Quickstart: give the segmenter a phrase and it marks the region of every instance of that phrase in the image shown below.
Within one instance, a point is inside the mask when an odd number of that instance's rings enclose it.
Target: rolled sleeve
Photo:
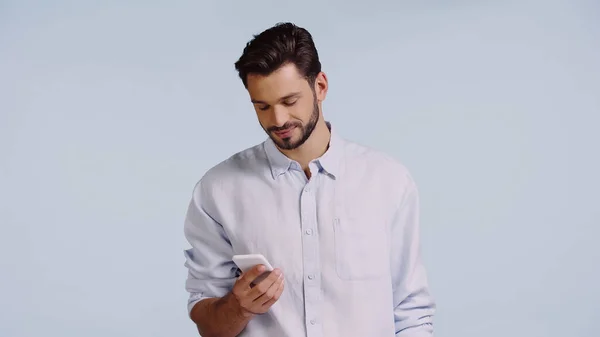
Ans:
[[[201,180],[194,189],[193,195],[188,207],[184,224],[184,234],[191,247],[184,251],[185,259],[185,266],[188,270],[188,274],[185,287],[190,295],[188,301],[188,315],[197,303],[206,298],[221,297],[227,294],[232,288],[237,276],[237,268],[232,260],[233,250],[229,239],[223,227],[214,217],[218,214],[215,202],[215,189]]]
[[[419,229],[419,196],[416,186],[413,181],[409,180],[409,187],[397,211],[392,230],[392,259],[394,311],[396,333],[396,337],[428,337],[433,336],[433,317],[436,306],[429,289],[426,271],[421,259]]]

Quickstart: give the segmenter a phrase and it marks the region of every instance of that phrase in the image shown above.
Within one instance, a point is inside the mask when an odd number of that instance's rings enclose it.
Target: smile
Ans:
[[[296,127],[292,127],[284,130],[278,131],[273,132],[279,137],[282,138],[286,138],[290,137],[291,133],[295,128]]]

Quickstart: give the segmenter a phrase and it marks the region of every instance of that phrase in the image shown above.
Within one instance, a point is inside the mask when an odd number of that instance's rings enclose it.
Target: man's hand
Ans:
[[[200,336],[222,336],[231,337],[238,336],[252,318],[256,315],[266,313],[269,309],[280,297],[284,289],[284,279],[281,270],[276,269],[256,285],[253,285],[253,281],[265,272],[265,266],[257,265],[240,276],[229,293],[223,297],[205,299],[196,304],[191,313],[191,318],[197,325]]]
[[[231,299],[240,309],[243,317],[250,317],[254,315],[266,313],[269,309],[280,297],[284,289],[284,278],[281,270],[277,269],[273,270],[267,277],[254,286],[252,282],[259,276],[265,272],[265,267],[262,265],[257,265],[245,273],[240,276],[234,285],[231,294]]]

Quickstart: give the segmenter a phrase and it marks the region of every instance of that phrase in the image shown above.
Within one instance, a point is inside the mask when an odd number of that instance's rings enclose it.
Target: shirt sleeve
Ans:
[[[419,197],[417,188],[413,181],[409,179],[409,186],[399,207],[392,225],[392,273],[395,324],[397,337],[428,337],[433,336],[433,317],[435,309],[435,302],[430,292],[425,268],[421,259],[419,231]]]
[[[189,204],[184,224],[184,234],[191,247],[184,251],[185,259],[185,265],[189,271],[186,282],[186,289],[189,293],[188,306],[188,315],[197,303],[204,299],[214,297],[221,297],[225,295],[232,289],[237,277],[237,268],[232,260],[233,250],[229,239],[223,227],[213,216],[218,213],[214,203],[215,196],[213,187],[201,181],[195,187],[192,198]]]

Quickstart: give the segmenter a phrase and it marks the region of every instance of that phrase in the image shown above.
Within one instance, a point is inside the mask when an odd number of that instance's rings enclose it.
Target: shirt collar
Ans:
[[[328,148],[322,156],[314,160],[319,169],[331,175],[335,179],[339,172],[343,151],[343,140],[337,133],[335,129],[331,125],[328,121],[327,125],[330,130],[330,140]],[[272,175],[274,179],[287,172],[288,170],[293,169],[301,170],[300,165],[295,161],[287,157],[280,151],[272,140],[269,137],[264,143],[264,147],[269,163]]]

